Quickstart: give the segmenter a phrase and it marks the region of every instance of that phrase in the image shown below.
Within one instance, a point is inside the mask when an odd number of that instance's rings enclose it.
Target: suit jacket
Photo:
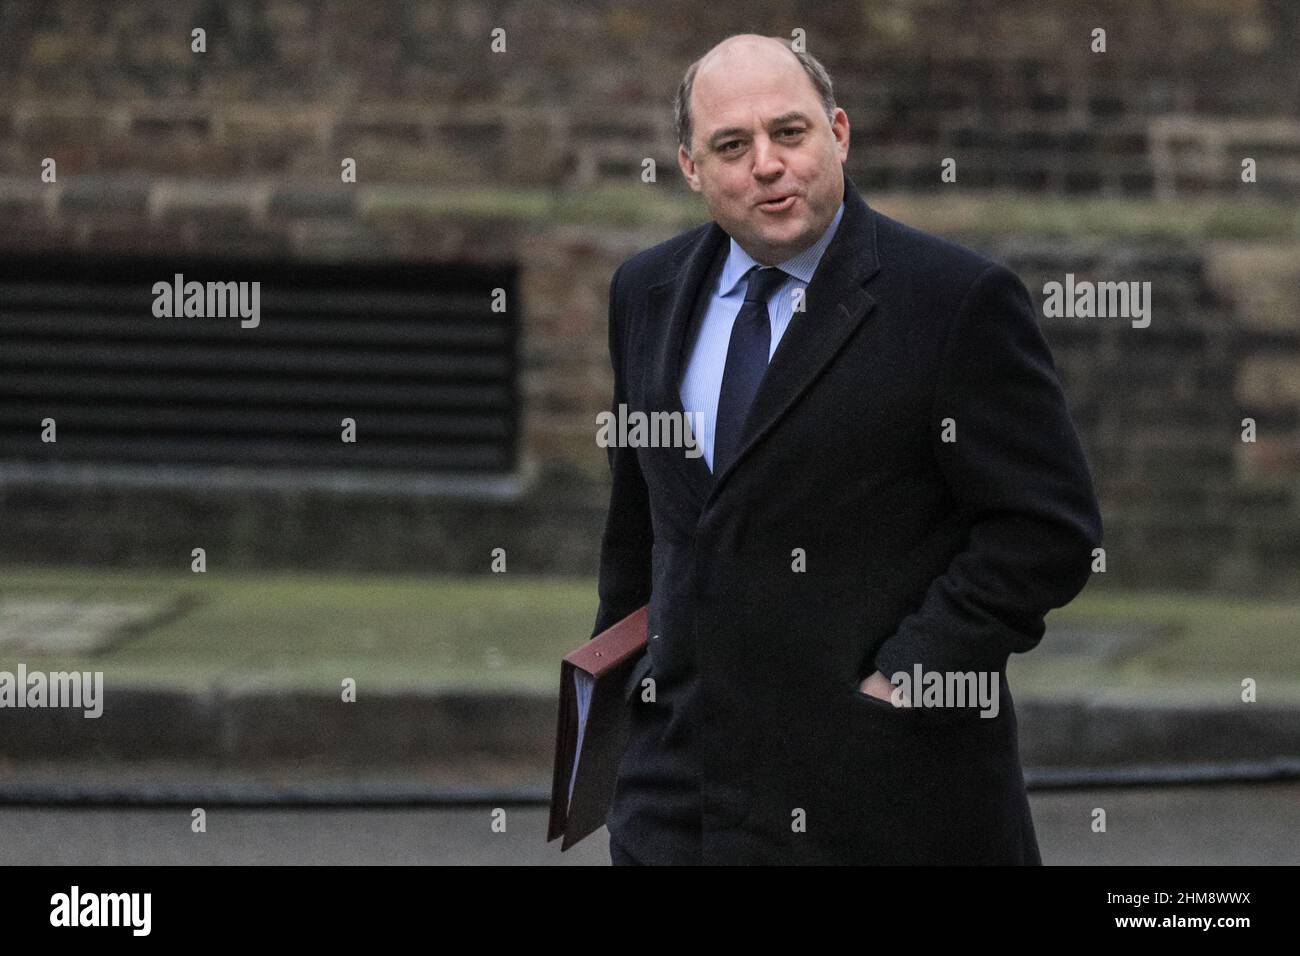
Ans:
[[[688,731],[699,796],[700,860],[706,863],[1040,863],[1018,753],[1015,711],[1004,673],[1008,654],[1031,650],[1043,636],[1045,613],[1070,601],[1087,582],[1102,526],[1088,466],[1027,292],[1013,272],[962,247],[909,227],[870,209],[846,175],[844,217],[764,375],[732,462],[718,474],[680,448],[610,447],[612,487],[599,567],[599,606],[593,635],[648,601],[650,642],[630,688],[648,673],[657,681],[653,704],[630,692],[628,707],[658,708],[671,727]],[[614,410],[683,412],[678,391],[691,321],[727,234],[712,221],[635,255],[618,267],[610,286],[609,345],[614,377]],[[859,681],[878,667],[888,676],[917,664],[927,671],[997,671],[1001,697],[997,718],[981,717],[977,709],[898,708],[859,692]],[[646,856],[654,831],[640,830]]]

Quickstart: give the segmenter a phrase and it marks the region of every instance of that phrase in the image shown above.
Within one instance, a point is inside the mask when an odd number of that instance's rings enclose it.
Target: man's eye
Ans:
[[[730,147],[739,145],[739,141],[730,141],[725,143],[720,147],[720,151],[726,152]]]
[[[802,128],[793,127],[789,127],[782,130],[781,132],[783,133],[791,132],[797,134],[802,133]]]

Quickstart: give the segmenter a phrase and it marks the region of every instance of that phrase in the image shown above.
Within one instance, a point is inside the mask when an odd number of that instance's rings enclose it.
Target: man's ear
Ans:
[[[701,188],[697,171],[694,162],[684,147],[679,145],[678,161],[684,177],[692,190],[696,192],[700,192]]]
[[[838,121],[843,115],[843,143],[836,137],[837,151],[840,152],[841,163],[846,165],[849,148],[851,132],[849,125],[847,114],[842,108],[837,108],[834,120]]]

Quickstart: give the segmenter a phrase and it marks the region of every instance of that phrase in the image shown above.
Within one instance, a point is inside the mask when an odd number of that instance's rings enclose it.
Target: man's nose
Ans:
[[[754,174],[761,178],[779,175],[783,169],[783,165],[778,148],[770,139],[765,136],[756,138],[754,148]]]

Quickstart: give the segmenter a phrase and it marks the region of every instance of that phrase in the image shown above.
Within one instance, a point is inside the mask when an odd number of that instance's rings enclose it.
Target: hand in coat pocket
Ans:
[[[911,707],[911,702],[907,695],[893,685],[883,673],[877,670],[860,683],[858,690],[862,693],[899,707]],[[894,696],[897,690],[897,701]]]

